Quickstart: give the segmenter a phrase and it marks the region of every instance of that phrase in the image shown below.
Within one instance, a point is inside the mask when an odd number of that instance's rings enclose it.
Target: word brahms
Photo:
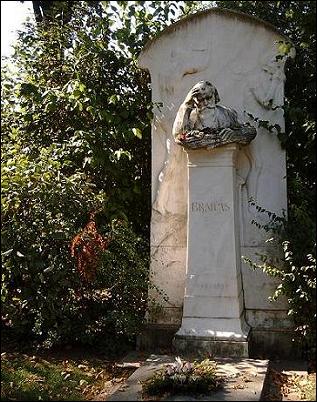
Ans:
[[[222,202],[192,202],[191,205],[191,211],[194,212],[206,213],[213,212],[222,213],[230,210],[230,206],[226,203]]]

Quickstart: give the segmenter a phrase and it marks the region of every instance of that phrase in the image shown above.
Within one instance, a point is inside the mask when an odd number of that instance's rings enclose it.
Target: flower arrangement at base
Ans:
[[[155,372],[153,376],[142,382],[142,390],[145,395],[160,395],[164,394],[191,393],[205,394],[211,391],[217,390],[222,384],[223,380],[217,373],[217,363],[208,359],[198,362],[191,363],[183,360],[179,357],[176,357],[176,361]]]

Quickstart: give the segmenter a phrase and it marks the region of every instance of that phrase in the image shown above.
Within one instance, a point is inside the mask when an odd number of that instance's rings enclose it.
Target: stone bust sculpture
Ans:
[[[218,104],[220,100],[216,87],[207,81],[201,81],[192,87],[179,109],[173,125],[173,135],[176,143],[180,144],[186,148],[192,149],[205,148],[210,149],[234,142],[242,144],[247,144],[255,138],[256,134],[256,129],[248,124],[239,123],[238,119],[237,112],[231,108]]]

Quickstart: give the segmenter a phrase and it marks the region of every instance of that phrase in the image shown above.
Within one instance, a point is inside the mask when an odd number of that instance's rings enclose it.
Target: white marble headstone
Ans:
[[[272,26],[251,16],[226,10],[211,9],[183,19],[167,28],[158,37],[147,44],[139,57],[139,67],[149,70],[151,77],[152,99],[157,105],[154,109],[154,119],[152,125],[152,207],[151,230],[151,270],[155,283],[167,294],[169,301],[163,302],[164,310],[160,316],[149,314],[149,320],[164,324],[181,324],[186,271],[188,178],[186,152],[173,141],[172,128],[176,114],[190,88],[200,80],[208,80],[217,87],[222,104],[237,110],[240,122],[248,122],[248,113],[262,120],[267,120],[272,124],[278,124],[284,131],[284,119],[281,107],[284,101],[284,72],[285,56],[275,60],[279,53],[279,42],[288,40]],[[240,255],[252,256],[264,248],[265,234],[251,224],[252,219],[262,222],[263,218],[247,201],[252,197],[262,207],[280,215],[287,206],[286,181],[286,158],[276,135],[258,127],[256,138],[238,153],[237,168],[238,197],[237,201],[240,233]],[[262,327],[275,325],[273,321],[279,320],[279,313],[287,308],[283,302],[270,304],[267,299],[274,287],[274,282],[261,272],[254,272],[242,264],[242,283],[245,312],[250,325]]]

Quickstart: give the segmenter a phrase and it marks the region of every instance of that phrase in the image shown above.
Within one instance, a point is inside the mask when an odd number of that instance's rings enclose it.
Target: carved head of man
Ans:
[[[187,97],[186,101],[199,109],[203,109],[207,107],[214,107],[220,100],[218,92],[215,86],[208,81],[200,81],[192,87]]]

